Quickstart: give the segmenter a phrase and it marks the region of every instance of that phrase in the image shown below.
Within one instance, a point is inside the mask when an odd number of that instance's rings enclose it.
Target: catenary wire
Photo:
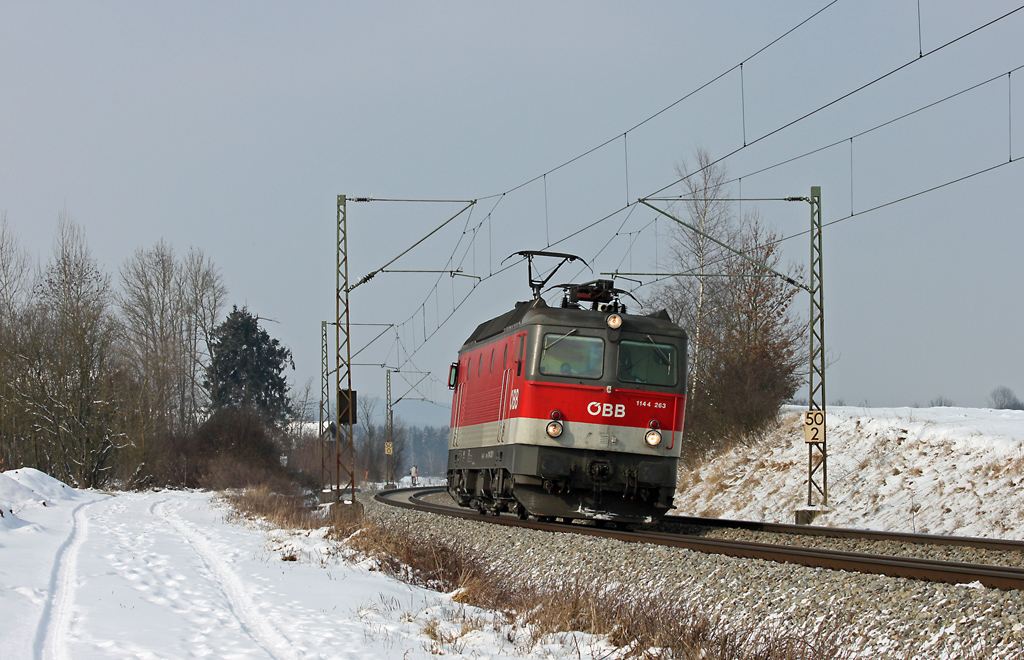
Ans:
[[[478,198],[479,200],[496,198],[495,207],[503,200],[506,195],[572,163],[606,145],[647,123],[653,119],[740,66],[737,65],[679,99],[675,102],[632,127],[624,133],[601,144],[524,183],[514,187],[503,193]],[[744,146],[729,153],[713,162],[708,166],[716,164],[730,157],[739,151],[784,130],[845,99],[873,85],[907,67],[917,60],[916,59],[903,64],[898,67],[811,111],[757,138],[749,143],[745,142]],[[1006,13],[951,40],[925,53],[920,54],[918,59],[931,55],[996,23],[1021,10],[1024,6],[1021,6]],[[994,169],[1000,166],[995,166],[929,189],[876,207],[871,208],[831,222],[826,225],[830,225],[843,220],[875,210],[891,204],[923,194]],[[453,311],[428,335],[424,337],[424,345],[452,315],[466,302],[479,284],[488,279],[507,270],[521,262],[516,262],[477,281],[463,299],[456,304],[453,299]],[[556,245],[580,234],[594,227],[633,205],[630,203],[606,216],[548,245],[548,247]],[[832,147],[839,143],[844,142],[853,138],[846,138],[842,141],[828,145],[807,153],[762,169],[747,176],[768,170]],[[796,26],[786,33],[764,47],[745,60],[746,61],[760,53],[835,3],[835,0]],[[859,136],[927,108],[943,101],[938,101],[924,107],[863,132],[857,134],[853,137]],[[651,194],[656,194],[688,178],[682,177]],[[449,264],[457,251],[461,238],[449,259]],[[780,240],[779,242],[807,233],[803,232]],[[946,100],[970,90],[969,89],[950,96]],[[414,318],[415,313],[409,318],[403,325]],[[418,351],[423,344],[415,348],[413,354]],[[464,262],[469,250],[467,249],[462,261]],[[488,218],[493,214],[494,208],[488,214]],[[1013,161],[1011,152],[1010,160],[1006,164]],[[470,242],[475,243],[475,236]],[[979,83],[976,87],[986,83]]]
[[[838,2],[840,0],[833,0],[809,16],[747,57],[742,61],[726,70],[689,92],[672,103],[639,122],[625,131],[558,165],[538,175],[503,192],[478,198],[482,200],[507,195],[569,165],[614,142],[623,136],[643,126],[699,92],[736,70],[744,63],[756,57],[789,35]]]

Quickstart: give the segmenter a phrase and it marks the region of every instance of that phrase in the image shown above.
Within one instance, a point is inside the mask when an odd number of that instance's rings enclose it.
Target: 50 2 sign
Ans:
[[[825,442],[825,412],[821,410],[809,410],[804,412],[804,421],[805,443],[820,443]]]

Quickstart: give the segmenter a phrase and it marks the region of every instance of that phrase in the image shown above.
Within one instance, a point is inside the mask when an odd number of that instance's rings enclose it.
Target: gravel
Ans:
[[[891,556],[907,557],[965,563],[1024,567],[1024,551],[1000,551],[952,545],[933,545],[922,543],[901,543],[895,541],[832,537],[746,530],[740,529],[686,526],[670,524],[660,526],[658,530],[673,531],[708,538],[749,541],[764,543]]]
[[[956,658],[975,651],[979,658],[1024,658],[1024,594],[1018,591],[1005,592],[972,585],[949,585],[705,554],[687,550],[565,533],[546,532],[427,514],[366,501],[367,513],[420,539],[472,544],[482,560],[495,567],[515,567],[525,582],[553,586],[566,579],[580,578],[598,583],[621,584],[640,594],[686,594],[710,614],[723,616],[732,621],[743,620],[808,630],[826,626],[840,631],[849,647],[865,657]],[[796,537],[778,533],[785,543],[895,554],[906,553],[949,560],[979,562],[972,553],[984,552],[967,548],[918,546],[900,549],[890,542],[870,542],[822,537]],[[737,530],[714,529],[709,534],[767,542],[762,533]],[[950,559],[950,553],[964,553],[960,559]]]

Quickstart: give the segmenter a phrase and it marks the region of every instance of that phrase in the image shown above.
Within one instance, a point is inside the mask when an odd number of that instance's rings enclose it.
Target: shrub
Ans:
[[[169,434],[158,440],[152,450],[154,483],[165,486],[218,489],[238,488],[271,482],[288,483],[288,473],[280,464],[281,451],[278,430],[254,409],[226,408],[216,412],[194,431],[180,435]]]
[[[998,409],[1024,410],[1024,402],[1017,398],[1013,390],[1005,386],[998,386],[992,390],[989,396],[989,403],[992,408]]]

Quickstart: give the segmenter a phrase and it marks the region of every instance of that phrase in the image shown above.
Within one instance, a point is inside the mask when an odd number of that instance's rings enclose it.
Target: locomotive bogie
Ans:
[[[459,504],[496,511],[514,511],[516,504],[521,504],[527,512],[540,516],[554,516],[564,518],[596,518],[629,522],[646,522],[671,508],[676,476],[676,459],[671,457],[651,457],[639,455],[525,445],[512,445],[501,449],[487,448],[463,449],[453,452],[448,471],[449,491]]]

